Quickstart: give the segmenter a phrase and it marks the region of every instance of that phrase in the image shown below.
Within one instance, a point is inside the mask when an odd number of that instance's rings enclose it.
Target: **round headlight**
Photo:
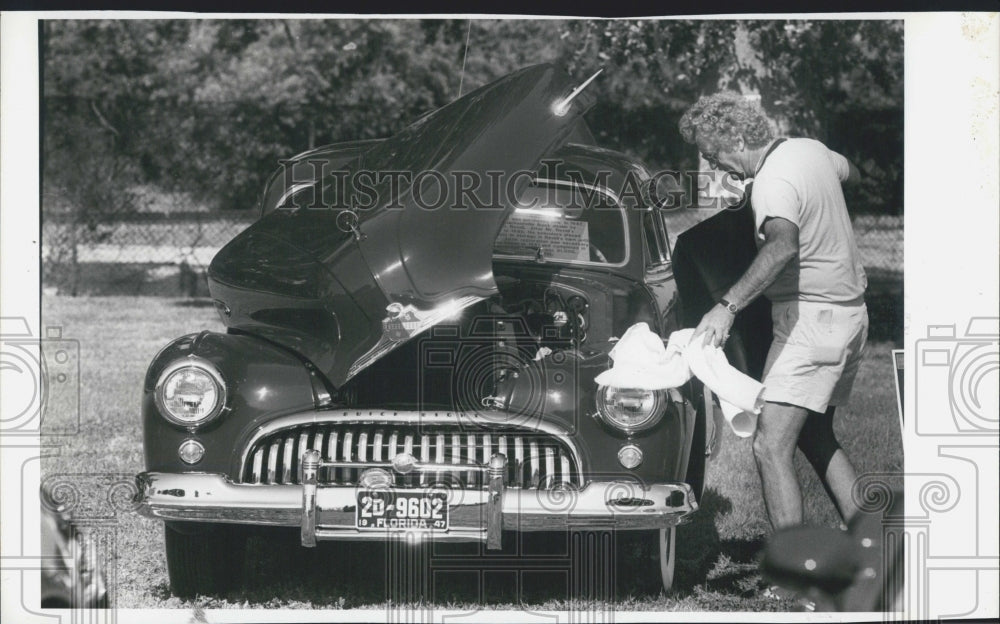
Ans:
[[[162,415],[168,420],[178,425],[189,428],[201,426],[219,415],[225,405],[226,393],[225,385],[218,371],[209,363],[196,360],[184,360],[168,367],[161,375],[154,391],[155,401]]]
[[[659,390],[647,390],[609,386],[601,386],[597,394],[597,406],[598,412],[605,422],[625,432],[630,433],[652,427],[662,418],[667,406],[666,392]]]

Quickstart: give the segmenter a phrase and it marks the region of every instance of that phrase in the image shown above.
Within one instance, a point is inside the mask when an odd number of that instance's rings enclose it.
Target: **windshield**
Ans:
[[[520,258],[543,262],[621,266],[628,262],[629,246],[625,216],[621,206],[613,194],[606,190],[562,181],[538,180],[526,188],[519,198],[516,208],[501,230],[494,245],[494,256],[500,258]]]

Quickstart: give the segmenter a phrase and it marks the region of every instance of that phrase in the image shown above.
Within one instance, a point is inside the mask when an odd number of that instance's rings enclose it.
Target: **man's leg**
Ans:
[[[766,402],[761,412],[753,441],[753,450],[761,479],[766,507],[772,527],[777,529],[801,524],[803,519],[801,490],[794,467],[793,459],[797,441],[808,414],[805,408],[784,403]]]
[[[849,522],[858,510],[853,498],[852,492],[856,477],[855,469],[836,439],[833,429],[834,406],[830,406],[824,414],[810,410],[797,444],[813,467],[845,523]]]

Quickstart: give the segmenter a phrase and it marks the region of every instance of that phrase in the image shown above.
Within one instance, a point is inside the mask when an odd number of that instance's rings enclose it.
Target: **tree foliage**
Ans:
[[[603,144],[641,156],[653,167],[694,165],[695,151],[679,140],[676,119],[700,95],[724,88],[757,93],[787,133],[818,137],[855,160],[872,179],[865,199],[871,210],[901,211],[902,148],[902,26],[895,21],[562,20],[82,20],[45,22],[43,33],[44,182],[48,194],[61,194],[83,214],[110,205],[90,187],[108,185],[124,190],[140,183],[191,194],[204,203],[219,208],[252,208],[262,181],[279,159],[323,143],[391,135],[418,116],[519,67],[543,61],[559,63],[582,80],[601,67],[605,70],[593,87],[600,102],[587,117]],[[118,195],[118,203],[130,204],[129,195]]]

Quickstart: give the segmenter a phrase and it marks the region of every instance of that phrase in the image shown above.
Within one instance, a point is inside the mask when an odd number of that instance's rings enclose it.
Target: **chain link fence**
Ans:
[[[205,272],[212,258],[221,247],[253,222],[257,215],[254,211],[229,212],[136,213],[97,223],[82,223],[71,214],[42,215],[42,287],[47,294],[86,295],[138,295],[202,297],[208,295]]]
[[[165,296],[206,296],[205,271],[215,253],[258,217],[255,211],[215,212],[134,213],[95,223],[80,223],[72,213],[43,214],[42,227],[43,288],[50,294],[86,295],[134,294]],[[901,290],[903,270],[903,216],[858,215],[853,218],[854,231],[873,291]],[[711,215],[711,210],[680,210],[667,216],[672,240],[683,231]]]
[[[180,297],[208,297],[206,270],[216,251],[253,222],[257,215],[255,211],[136,213],[95,223],[82,222],[71,213],[47,214],[42,210],[42,283],[45,294],[73,295],[138,295]],[[870,319],[869,339],[902,343],[903,311],[903,216],[857,215],[853,219],[854,230],[869,280],[866,296]],[[681,232],[711,215],[711,210],[682,210],[668,216],[672,242]]]

